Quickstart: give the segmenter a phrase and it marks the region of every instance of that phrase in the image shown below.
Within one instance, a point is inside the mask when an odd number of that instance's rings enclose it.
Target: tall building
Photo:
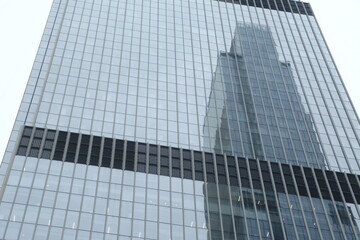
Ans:
[[[0,239],[196,239],[360,239],[360,161],[359,120],[334,63],[310,5],[304,2],[289,0],[152,0],[134,1],[54,0],[44,33],[0,170]]]

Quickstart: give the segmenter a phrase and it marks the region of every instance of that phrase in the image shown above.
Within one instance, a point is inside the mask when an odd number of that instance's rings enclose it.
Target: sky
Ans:
[[[0,0],[0,110],[0,162],[4,153],[21,100],[32,66],[52,2],[51,0]],[[330,50],[354,105],[358,113],[360,113],[360,76],[359,72],[360,64],[360,0],[310,0],[305,2],[310,2]]]

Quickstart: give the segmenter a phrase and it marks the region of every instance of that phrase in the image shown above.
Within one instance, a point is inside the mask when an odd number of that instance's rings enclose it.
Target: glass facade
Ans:
[[[151,0],[135,1],[54,0],[48,20],[0,170],[0,239],[284,239],[360,239],[360,160],[359,121],[309,4],[290,0]]]

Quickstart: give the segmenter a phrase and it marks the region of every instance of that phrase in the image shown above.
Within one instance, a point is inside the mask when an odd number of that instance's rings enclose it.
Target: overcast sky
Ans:
[[[17,112],[36,53],[52,2],[51,0],[0,0],[0,110],[0,161],[1,161]],[[360,0],[309,0],[311,4],[336,63],[358,113],[360,111],[360,10]]]

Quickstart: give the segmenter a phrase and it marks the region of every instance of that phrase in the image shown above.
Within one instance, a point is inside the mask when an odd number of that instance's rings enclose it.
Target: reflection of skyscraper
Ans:
[[[271,33],[269,28],[239,23],[235,31],[235,35],[231,45],[230,52],[223,52],[219,54],[218,63],[213,79],[204,128],[204,149],[220,153],[224,152],[228,154],[270,161],[308,166],[318,168],[325,168],[324,160],[310,115],[306,113],[296,88],[295,82],[292,76],[290,64],[279,61]],[[234,209],[234,217],[235,225],[244,231],[246,217],[257,212],[257,219],[262,232],[271,233],[267,225],[266,208],[260,206],[267,205],[274,238],[279,240],[284,238],[281,228],[286,232],[291,231],[292,226],[284,223],[284,214],[289,212],[289,205],[276,205],[276,197],[279,202],[286,202],[287,196],[278,192],[275,199],[275,192],[270,188],[263,193],[259,191],[252,191],[250,187],[243,186],[242,193],[244,204],[244,210]],[[333,212],[328,216],[332,219],[334,228],[340,229],[334,217],[337,213]],[[206,184],[209,202],[215,189]],[[300,205],[291,206],[291,211],[301,213]],[[342,209],[338,213],[341,219],[346,219],[346,213]],[[349,234],[349,238],[356,239],[356,234]],[[210,213],[208,217],[211,223],[214,218]],[[336,204],[336,208],[343,208],[342,204]],[[320,204],[319,199],[311,200]],[[352,225],[350,223],[342,223],[346,226]],[[226,214],[220,214],[227,219]],[[232,220],[227,220],[229,226]],[[301,218],[295,214],[294,218]],[[247,225],[252,225],[250,220]],[[292,201],[297,201],[294,197]],[[216,220],[212,223],[216,225]]]
[[[324,41],[309,4],[297,1],[279,0],[180,0],[146,0],[140,1],[118,0],[54,0],[47,24],[0,170],[0,239],[97,239],[116,240],[145,239],[150,240],[217,239],[354,239],[360,225],[360,179],[359,123]]]
[[[204,148],[209,151],[222,152],[272,161],[324,168],[325,164],[311,118],[302,105],[299,93],[292,75],[290,64],[279,61],[272,35],[268,28],[258,26],[241,24],[239,23],[235,31],[235,35],[231,45],[230,52],[224,52],[219,54],[218,62],[212,84],[212,90],[210,94],[204,129]]]

